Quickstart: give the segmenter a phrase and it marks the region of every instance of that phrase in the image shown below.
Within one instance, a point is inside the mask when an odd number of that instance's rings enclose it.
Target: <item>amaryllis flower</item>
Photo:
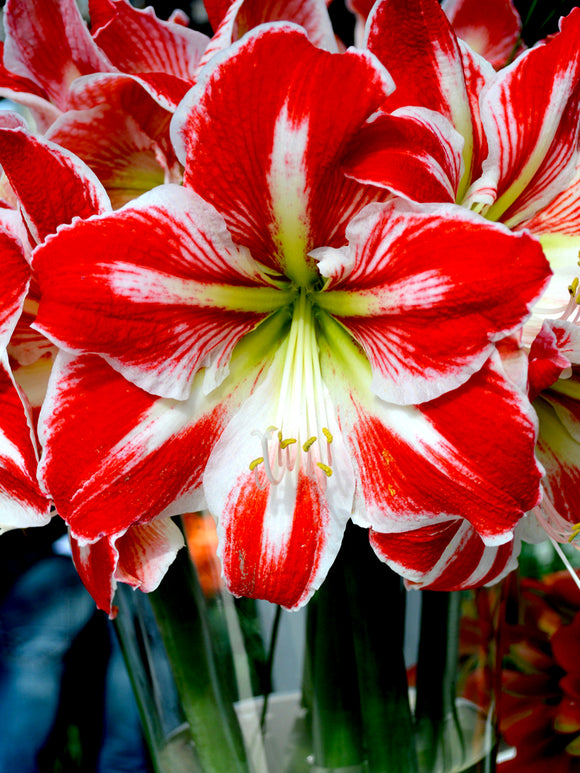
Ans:
[[[521,46],[521,19],[511,0],[493,0],[484,5],[476,0],[443,0],[441,6],[450,22],[457,37],[467,42],[472,49],[487,60],[495,67],[503,66],[511,60]],[[359,44],[363,45],[365,23],[375,4],[374,0],[347,0],[347,4],[356,16],[356,31],[355,36]]]
[[[50,501],[37,484],[37,460],[34,443],[36,422],[55,354],[55,346],[32,327],[38,307],[38,288],[35,276],[24,258],[51,233],[72,220],[112,210],[106,192],[91,171],[74,155],[48,141],[34,136],[20,125],[0,129],[0,153],[4,170],[19,210],[0,209],[3,224],[11,226],[12,240],[4,239],[2,253],[6,269],[4,273],[6,328],[1,340],[3,361],[12,365],[13,377],[6,368],[5,381],[0,398],[3,408],[0,418],[0,431],[7,439],[3,457],[0,461],[0,486],[6,489],[7,501],[3,509],[2,528],[41,526],[49,520]],[[148,591],[156,587],[183,540],[177,527],[168,519],[160,519],[156,524],[135,529],[116,543],[97,546],[100,559],[84,579],[97,598],[101,595],[108,603],[116,577]],[[81,574],[86,563],[85,553],[71,536],[73,556]],[[19,480],[15,475],[13,457],[18,450],[19,456],[15,459],[22,469]],[[43,175],[52,182],[47,188],[39,188],[38,181]],[[17,246],[24,256],[17,263]],[[15,267],[19,267],[19,284],[15,279]],[[93,572],[96,567],[101,567],[101,574]],[[27,509],[22,506],[26,494]],[[8,116],[2,122],[10,123]]]
[[[295,607],[305,602],[322,581],[337,552],[348,518],[378,534],[469,524],[489,546],[507,542],[523,513],[537,502],[539,473],[534,459],[535,425],[527,399],[505,376],[494,345],[517,329],[547,282],[548,267],[537,242],[451,204],[424,206],[399,200],[344,175],[343,164],[365,125],[393,88],[388,75],[372,55],[357,50],[332,55],[313,46],[296,26],[283,24],[260,27],[211,62],[177,112],[172,130],[185,170],[185,186],[161,186],[118,210],[64,226],[36,250],[33,262],[43,291],[36,327],[62,348],[43,412],[42,478],[84,555],[84,577],[105,573],[98,553],[120,544],[133,530],[156,526],[160,517],[206,507],[217,517],[224,576],[232,592]],[[424,150],[398,146],[392,155],[393,179],[402,185],[408,158],[419,169]],[[407,192],[431,184],[433,162],[424,158],[424,174],[410,177]],[[110,610],[111,601],[101,592],[98,602]]]
[[[174,21],[162,22],[153,13],[136,9],[124,0],[92,0],[90,32],[74,0],[51,0],[44,2],[9,0],[5,10],[6,39],[0,76],[0,94],[28,108],[32,121],[31,128],[47,134],[50,139],[78,155],[101,178],[115,208],[157,184],[181,181],[181,169],[169,140],[169,122],[176,105],[194,82],[201,55],[209,41],[207,37]]]
[[[463,170],[459,178],[448,173],[447,179],[459,179],[454,200],[494,221],[501,221],[516,231],[528,229],[538,235],[555,275],[523,329],[523,343],[527,350],[546,322],[551,338],[565,346],[556,362],[544,365],[544,380],[549,368],[554,380],[580,359],[574,327],[576,318],[574,297],[578,286],[578,158],[578,140],[580,85],[580,13],[576,10],[561,21],[561,31],[549,40],[519,55],[513,63],[497,73],[463,41],[459,40],[439,4],[431,0],[407,3],[384,0],[375,5],[367,27],[367,45],[391,71],[397,86],[383,109],[398,109],[407,105],[435,110],[451,122],[464,139]],[[349,158],[348,174],[362,182],[381,184],[383,164],[389,169],[389,145],[373,142],[359,145]],[[486,550],[471,533],[472,548],[485,558],[478,571],[485,572],[498,557]],[[416,538],[418,547],[425,539],[439,541],[442,561],[450,543],[440,531],[435,535],[417,531]],[[546,492],[559,488],[553,460],[559,459],[557,449],[547,470]],[[574,490],[567,486],[568,513],[577,509]],[[388,559],[397,562],[398,545],[384,545]],[[543,515],[554,518],[553,502],[547,497]],[[386,113],[375,118],[375,126],[388,119]],[[542,421],[540,449],[545,439]],[[580,468],[580,458],[573,463]]]

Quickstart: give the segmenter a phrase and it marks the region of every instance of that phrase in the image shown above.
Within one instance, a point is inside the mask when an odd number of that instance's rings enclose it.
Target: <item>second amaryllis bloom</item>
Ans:
[[[43,293],[36,326],[62,349],[43,411],[43,479],[82,552],[81,574],[90,579],[104,553],[113,555],[129,530],[141,529],[159,518],[207,506],[217,518],[224,575],[234,594],[264,598],[291,608],[304,603],[323,580],[338,551],[347,519],[372,530],[375,541],[385,534],[403,535],[422,526],[441,528],[467,523],[488,546],[506,544],[523,513],[537,503],[540,473],[534,458],[536,426],[528,400],[504,375],[494,344],[517,330],[548,281],[549,270],[538,242],[524,232],[516,234],[452,204],[420,205],[386,197],[385,191],[347,178],[342,164],[362,128],[393,87],[386,70],[368,52],[327,53],[312,46],[298,28],[285,24],[260,27],[208,65],[199,82],[177,111],[173,134],[185,167],[185,185],[158,187],[119,210],[65,226],[36,250],[34,262]],[[408,196],[418,198],[434,167],[418,147],[393,152],[393,179],[403,180],[403,163],[414,153],[425,169],[410,182]],[[424,565],[441,565],[425,546]],[[409,578],[416,581],[416,555],[409,559]],[[98,599],[110,612],[111,596]]]

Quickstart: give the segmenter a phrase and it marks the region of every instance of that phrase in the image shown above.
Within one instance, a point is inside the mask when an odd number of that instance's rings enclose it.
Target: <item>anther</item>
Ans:
[[[573,525],[571,533],[568,542],[572,543],[580,533],[580,523],[578,523]]]
[[[252,471],[260,464],[264,462],[264,457],[258,457],[250,462],[249,466],[249,470]]]
[[[331,477],[333,473],[332,468],[327,465],[320,462],[317,462],[317,466],[325,473],[327,477]]]
[[[306,440],[302,447],[305,453],[307,453],[310,449],[317,439],[316,436],[312,436]]]
[[[322,431],[329,444],[333,442],[333,436],[329,429],[323,426]]]

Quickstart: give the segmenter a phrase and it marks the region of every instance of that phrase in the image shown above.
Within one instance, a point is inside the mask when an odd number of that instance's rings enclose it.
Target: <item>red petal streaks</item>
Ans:
[[[283,549],[273,555],[268,555],[268,544],[264,540],[264,518],[266,514],[270,489],[264,475],[260,472],[263,488],[257,488],[254,472],[239,482],[239,493],[227,504],[228,514],[222,542],[222,561],[229,588],[234,594],[267,599],[288,608],[297,607],[309,593],[312,578],[316,576],[325,542],[326,524],[329,517],[326,502],[315,480],[299,472],[291,534],[286,535]]]

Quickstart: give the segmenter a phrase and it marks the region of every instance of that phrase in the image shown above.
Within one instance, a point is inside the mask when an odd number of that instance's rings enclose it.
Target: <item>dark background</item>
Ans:
[[[569,0],[514,0],[514,4],[522,19],[523,25],[523,40],[529,46],[548,35],[558,30],[558,19],[580,4]],[[150,2],[143,0],[138,0],[133,4],[141,6],[152,4],[160,18],[167,18],[175,8],[180,8],[186,12],[192,21],[192,25],[207,34],[211,34],[211,28],[200,20],[204,16],[202,0],[196,0],[192,3],[188,0],[157,0]],[[329,10],[333,21],[335,30],[347,45],[352,44],[353,22],[352,16],[345,8],[344,0],[332,0]]]

